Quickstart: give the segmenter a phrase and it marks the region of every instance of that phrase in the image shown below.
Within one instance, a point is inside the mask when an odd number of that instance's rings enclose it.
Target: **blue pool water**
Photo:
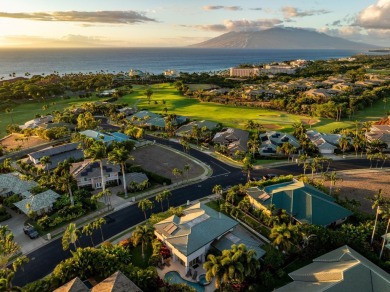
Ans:
[[[203,286],[197,283],[191,282],[186,280],[181,277],[179,273],[175,271],[171,271],[171,272],[166,273],[164,277],[164,280],[172,284],[175,283],[179,283],[179,284],[183,283],[187,285],[196,289],[196,291],[200,292],[204,292],[205,290]]]
[[[206,275],[204,274],[200,274],[202,275],[199,275],[198,279],[198,283],[199,283],[204,286],[208,285],[209,283],[210,285],[210,282],[206,280]]]

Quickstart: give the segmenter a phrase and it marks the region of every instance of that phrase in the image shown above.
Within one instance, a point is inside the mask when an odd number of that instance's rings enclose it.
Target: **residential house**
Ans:
[[[95,140],[99,141],[103,141],[106,145],[110,145],[114,141],[118,142],[131,141],[135,143],[135,147],[137,147],[137,141],[129,138],[128,136],[124,134],[119,132],[105,133],[93,130],[86,130],[79,133],[87,137],[92,138]]]
[[[94,189],[102,189],[102,180],[100,166],[100,161],[93,161],[90,159],[77,163],[73,163],[71,167],[71,173],[77,181],[77,187],[91,187]],[[105,183],[115,182],[119,184],[119,173],[121,170],[120,165],[112,164],[108,163],[108,159],[104,159],[102,163],[103,163],[103,172]]]
[[[117,109],[117,111],[125,116],[129,116],[134,114],[136,111],[137,110],[129,107],[122,107],[124,108]]]
[[[371,131],[366,134],[367,139],[371,142],[371,141],[378,140],[387,145],[387,149],[390,150],[390,125],[372,125],[371,129],[369,130]]]
[[[133,115],[127,118],[131,120],[133,124],[142,127],[147,126],[145,127],[150,127],[158,129],[165,129],[166,123],[166,117],[163,116],[149,111],[143,110],[145,111],[140,111]],[[172,122],[174,126],[177,126],[183,124],[187,119],[186,117],[180,116],[176,116],[174,121]]]
[[[232,128],[225,128],[220,132],[216,133],[213,139],[212,140],[214,143],[227,146],[228,150],[231,155],[235,153],[236,151],[247,152],[248,149],[247,144],[249,140],[249,132],[240,129]]]
[[[49,212],[52,208],[54,204],[60,196],[60,195],[52,190],[48,190],[34,195],[27,191],[21,194],[25,198],[14,204],[17,208],[25,214],[27,215],[31,212],[35,212],[39,215],[45,214]]]
[[[15,173],[0,174],[0,196],[4,197],[8,197],[14,195],[14,194],[19,195],[20,195],[25,192],[29,191],[34,187],[39,186],[37,185],[39,184],[34,181],[29,181],[20,179],[21,174],[17,172],[13,172]]]
[[[166,244],[171,251],[174,262],[178,261],[184,266],[186,273],[190,267],[198,263],[204,262],[208,251],[211,245],[230,248],[229,244],[226,240],[233,243],[240,240],[233,232],[238,225],[238,222],[223,214],[215,210],[200,202],[184,210],[182,216],[173,215],[161,221],[154,225],[156,237]],[[245,238],[243,241],[250,242],[250,239]],[[216,243],[222,239],[223,243]]]
[[[283,209],[297,221],[301,223],[306,223],[325,226],[342,223],[352,212],[342,207],[336,203],[334,198],[320,191],[312,186],[300,181],[293,180],[293,181],[268,186],[263,189],[257,187],[247,188],[247,195],[253,207],[265,210],[268,210],[269,205],[274,205],[276,209]]]
[[[278,292],[299,292],[303,291],[318,292],[322,291],[343,292],[351,291],[358,292],[379,292],[390,291],[390,275],[370,261],[348,246],[346,245],[341,247],[314,259],[312,263],[288,274],[294,281],[276,290]]]
[[[339,141],[341,137],[344,137],[342,135],[338,134],[329,134],[321,133],[315,130],[308,130],[306,133],[307,136],[314,145],[316,145],[319,150],[320,154],[332,154],[339,146]]]
[[[267,131],[267,132],[259,135],[260,140],[261,144],[259,148],[259,153],[262,155],[266,156],[273,155],[277,154],[277,148],[278,146],[282,146],[283,144],[288,142],[298,149],[300,146],[300,144],[297,139],[293,136],[289,134],[281,132],[275,131]]]
[[[86,284],[77,277],[73,279],[67,283],[52,292],[142,292],[142,290],[137,286],[128,278],[120,271],[118,271],[109,277],[105,279],[90,289],[86,285]],[[90,285],[92,284],[88,281]]]
[[[53,121],[53,116],[51,115],[46,115],[48,116],[44,116],[33,119],[26,122],[24,123],[25,124],[20,126],[21,129],[28,129],[28,128],[32,129],[36,128],[40,125],[49,123]]]
[[[40,165],[40,159],[45,156],[48,156],[50,159],[50,163],[44,169],[53,169],[57,167],[59,162],[63,162],[65,160],[70,160],[68,159],[77,160],[84,159],[84,155],[82,150],[78,149],[79,143],[69,143],[62,145],[48,148],[41,150],[28,154],[29,160],[36,165]]]
[[[176,135],[180,137],[185,136],[190,136],[191,134],[192,129],[195,125],[198,129],[203,129],[203,128],[210,132],[217,130],[220,126],[221,125],[215,122],[204,120],[201,121],[193,121],[180,127],[176,130]]]

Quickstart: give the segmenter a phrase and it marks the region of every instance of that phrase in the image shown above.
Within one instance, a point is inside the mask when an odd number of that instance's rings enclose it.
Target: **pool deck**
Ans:
[[[197,281],[195,281],[190,277],[185,277],[185,268],[177,261],[178,262],[173,262],[171,261],[169,266],[164,265],[162,269],[156,268],[158,274],[161,279],[164,279],[165,274],[171,271],[175,271],[179,273],[182,278],[188,281],[197,283]],[[205,274],[205,270],[203,268],[203,263],[202,263],[195,269],[191,268],[193,274],[196,269],[198,275]],[[211,283],[209,285],[205,286],[205,292],[212,292],[216,289],[215,288],[214,278]]]

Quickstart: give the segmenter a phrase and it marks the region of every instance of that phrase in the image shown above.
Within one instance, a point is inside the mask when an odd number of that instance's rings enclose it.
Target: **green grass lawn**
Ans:
[[[0,112],[0,138],[6,135],[5,130],[8,124],[15,123],[20,125],[25,123],[25,122],[34,118],[37,113],[42,115],[49,114],[54,111],[63,111],[64,109],[73,105],[79,105],[85,102],[95,101],[100,98],[94,97],[82,99],[78,97],[72,97],[69,99],[58,98],[54,99],[50,99],[45,102],[27,101],[21,104],[18,104],[12,107],[12,112],[10,113]],[[47,104],[50,107],[46,110],[43,110],[42,107]]]
[[[153,94],[149,105],[144,93],[147,87],[143,85],[134,85],[132,93],[124,96],[118,100],[118,103],[128,103],[130,107],[137,103],[138,109],[146,109],[161,114],[166,107],[169,113],[186,116],[191,119],[195,119],[200,120],[204,119],[222,123],[224,126],[235,127],[243,129],[246,122],[250,119],[265,126],[266,129],[276,129],[291,132],[293,123],[308,119],[308,117],[304,116],[290,114],[274,110],[246,107],[239,107],[207,102],[201,102],[196,99],[183,96],[169,83],[152,85]],[[73,97],[69,99],[61,99],[51,100],[47,102],[28,102],[14,106],[12,114],[0,113],[0,136],[6,136],[5,129],[7,125],[13,122],[18,124],[22,124],[28,120],[33,119],[36,114],[46,114],[56,110],[60,111],[68,107],[86,102],[100,100],[96,97],[85,99],[81,99],[77,97]],[[377,120],[384,116],[386,111],[383,107],[383,102],[379,101],[371,107],[359,112],[349,121],[346,116],[344,121],[338,122],[328,119],[322,119],[311,128],[324,132],[330,132],[337,128],[353,127],[353,121]],[[48,110],[43,110],[42,106],[46,104],[50,106]]]

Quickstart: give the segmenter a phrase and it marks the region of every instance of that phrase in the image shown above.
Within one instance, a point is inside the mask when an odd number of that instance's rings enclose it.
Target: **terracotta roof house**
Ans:
[[[98,189],[102,188],[102,181],[100,167],[100,163],[97,161],[93,162],[89,159],[88,159],[78,163],[73,163],[71,167],[71,173],[77,181],[77,186],[80,187],[90,186],[94,189]],[[109,164],[107,159],[103,159],[103,172],[105,179],[106,184],[111,181],[115,181],[119,183],[119,178],[120,166],[115,164]]]
[[[179,261],[183,266],[187,272],[189,268],[195,264],[204,262],[207,252],[212,244],[219,240],[229,233],[231,233],[238,224],[238,222],[223,214],[214,210],[203,203],[198,203],[184,210],[181,217],[174,215],[163,220],[154,225],[155,231],[155,235],[168,246],[172,253],[174,262]]]
[[[247,195],[253,207],[267,210],[269,205],[274,205],[278,209],[283,209],[294,218],[297,222],[326,226],[333,224],[339,224],[346,220],[348,216],[352,215],[352,212],[342,207],[336,203],[334,198],[326,194],[311,186],[300,181],[293,180],[293,181],[268,186],[263,189],[257,187],[247,188]]]
[[[390,275],[348,246],[345,245],[339,248],[314,259],[312,263],[289,274],[294,281],[276,290],[279,292],[299,292],[303,291],[308,292],[326,291],[333,292],[379,292],[390,291]]]
[[[40,159],[45,156],[50,157],[50,163],[46,167],[46,169],[52,169],[58,166],[58,162],[62,162],[65,160],[72,159],[77,160],[85,158],[83,152],[81,149],[78,149],[79,143],[69,143],[62,145],[48,148],[28,154],[29,160],[31,161],[36,165],[40,164]]]
[[[247,145],[247,144],[249,140],[249,132],[234,128],[225,128],[220,132],[216,133],[212,141],[219,144],[227,146],[230,153],[234,154],[237,150],[245,152],[248,150]]]
[[[52,190],[48,190],[41,193],[34,195],[27,191],[21,194],[25,198],[18,202],[14,203],[17,208],[25,214],[28,215],[30,211],[36,212],[39,215],[44,214],[50,211],[54,204],[60,196],[60,195]]]
[[[13,172],[15,173],[0,174],[0,196],[7,197],[11,196],[15,194],[21,194],[30,190],[34,187],[38,185],[35,181],[26,181],[21,179],[20,177],[21,173]]]
[[[88,292],[91,290],[87,288],[87,286],[80,280],[81,279],[77,277],[73,279],[60,287],[54,290],[53,292]]]

